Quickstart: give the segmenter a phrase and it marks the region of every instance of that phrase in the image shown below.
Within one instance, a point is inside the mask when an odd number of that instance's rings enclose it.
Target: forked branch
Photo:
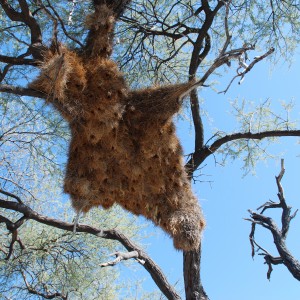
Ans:
[[[288,249],[285,241],[288,233],[291,220],[296,216],[298,210],[291,214],[291,207],[287,205],[281,183],[285,171],[284,166],[284,161],[281,159],[281,170],[278,176],[276,176],[276,182],[278,190],[278,194],[279,202],[268,201],[257,209],[262,211],[259,213],[249,210],[250,217],[245,220],[252,222],[251,231],[249,236],[252,252],[252,257],[254,257],[256,251],[260,251],[259,254],[264,256],[265,262],[268,266],[267,277],[269,280],[273,269],[272,265],[284,264],[296,279],[300,281],[300,263],[291,253]],[[255,237],[255,231],[257,225],[261,226],[269,230],[273,237],[274,243],[277,249],[279,256],[273,256],[256,242]],[[281,231],[278,227],[273,219],[262,214],[268,209],[272,209],[274,208],[279,208],[282,210],[281,217]]]

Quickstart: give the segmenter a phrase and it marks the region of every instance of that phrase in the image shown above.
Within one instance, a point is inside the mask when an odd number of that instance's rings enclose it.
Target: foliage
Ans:
[[[279,108],[275,108],[270,99],[260,103],[256,103],[255,101],[249,101],[236,99],[230,103],[232,107],[231,115],[235,118],[237,127],[234,129],[234,133],[243,132],[263,132],[275,130],[292,130],[297,128],[298,120],[294,120],[291,115],[295,104],[292,102],[286,103],[282,101]],[[273,136],[268,138],[259,140],[243,139],[235,140],[224,145],[218,152],[222,156],[221,163],[223,166],[229,159],[233,160],[240,159],[243,163],[242,167],[245,175],[250,172],[255,174],[255,168],[257,163],[272,158],[278,157],[278,155],[271,154],[270,150],[270,146],[280,141],[279,137]],[[224,133],[216,131],[215,136],[222,136]]]
[[[158,1],[143,0],[134,2],[131,8],[121,20],[117,29],[117,35],[116,56],[132,84],[136,86],[162,82],[173,83],[177,81],[186,81],[192,52],[205,21],[205,12],[200,10],[199,2],[192,0],[187,0],[176,2],[170,0]],[[228,29],[231,36],[230,49],[240,48],[245,44],[254,44],[259,52],[272,46],[277,50],[276,55],[270,58],[274,61],[281,57],[290,61],[299,41],[299,5],[289,1],[275,1],[270,1],[231,1],[228,17]],[[226,30],[224,24],[226,10],[224,6],[216,16],[209,32],[210,37],[211,49],[204,62],[200,66],[197,74],[199,78],[218,54],[226,38]],[[209,1],[212,8],[217,5],[219,1]],[[142,79],[136,82],[137,76]]]

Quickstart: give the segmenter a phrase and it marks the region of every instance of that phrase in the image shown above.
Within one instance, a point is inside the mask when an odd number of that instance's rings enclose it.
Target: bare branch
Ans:
[[[280,204],[279,203],[275,203],[275,202],[271,200],[269,201],[268,201],[256,209],[257,211],[261,209],[263,210],[259,213],[263,214],[266,209],[272,208],[276,208],[280,207]]]
[[[48,95],[45,94],[39,91],[29,88],[22,87],[9,85],[5,84],[1,84],[0,87],[0,92],[4,92],[6,93],[13,94],[21,96],[25,96],[36,97],[44,99],[46,99]]]
[[[22,203],[21,198],[16,195],[8,192],[1,189],[0,188],[0,193],[12,198],[13,198],[19,202],[20,203]]]
[[[134,258],[136,259],[139,258],[139,255],[137,251],[133,251],[125,253],[123,252],[118,252],[120,251],[113,253],[112,252],[111,256],[117,256],[115,257],[117,258],[112,261],[108,261],[110,262],[100,264],[101,267],[113,266],[120,262],[124,260],[126,260]]]
[[[3,55],[0,55],[0,60],[1,62],[16,65],[28,65],[37,66],[38,64],[37,60],[31,59],[27,59],[20,57],[11,57]]]
[[[199,65],[199,57],[203,44],[204,39],[206,38],[209,30],[210,29],[214,19],[220,9],[223,7],[224,3],[223,1],[218,1],[218,3],[213,11],[208,8],[208,4],[204,4],[204,10],[206,15],[202,27],[200,28],[198,36],[193,46],[193,51],[191,55],[191,60],[189,70],[189,76],[191,79],[195,78],[196,73]],[[197,86],[200,86],[204,84],[204,80],[202,83],[201,80]]]
[[[5,259],[8,261],[13,253],[14,247],[15,242],[18,242],[22,250],[26,248],[25,247],[22,242],[21,240],[18,236],[18,228],[22,226],[23,224],[27,219],[27,218],[23,216],[23,217],[18,220],[19,221],[13,222],[11,221],[5,217],[1,215],[0,216],[0,223],[5,223],[7,228],[10,232],[12,236],[12,238],[9,246],[9,250]]]
[[[249,238],[251,246],[251,251],[252,249],[251,253],[252,259],[255,255],[255,246],[254,248],[255,243],[253,242],[255,242],[254,238],[255,232],[255,223],[253,222],[251,227],[251,231],[249,235]]]
[[[232,1],[227,1],[225,5],[226,11],[224,21],[224,25],[226,37],[226,39],[222,49],[220,52],[220,56],[223,56],[225,53],[230,43],[232,37],[231,36],[229,32],[228,21],[229,13],[229,9],[231,2]]]
[[[267,279],[270,280],[271,274],[273,270],[272,265],[272,264],[276,265],[284,263],[281,257],[275,257],[270,254],[267,250],[262,247],[256,242],[254,238],[254,234],[253,227],[255,227],[255,222],[253,222],[251,232],[249,236],[252,250],[252,258],[254,257],[255,251],[255,246],[259,249],[257,250],[261,250],[264,253],[259,253],[258,255],[264,256],[265,262],[268,266]]]
[[[236,78],[241,77],[239,84],[241,83],[244,78],[244,77],[247,73],[251,71],[251,70],[254,66],[257,63],[273,53],[276,50],[273,48],[271,48],[264,54],[260,56],[254,58],[254,60],[247,66],[246,66],[242,72],[238,72],[238,74],[232,79],[227,87],[224,91],[219,92],[219,93],[223,93],[225,94],[228,90]]]
[[[8,2],[7,0],[0,0],[0,4],[4,10],[6,14],[12,21],[21,22],[25,24],[29,27],[31,34],[31,44],[29,48],[32,54],[35,59],[42,59],[42,51],[44,50],[44,46],[42,44],[42,35],[40,27],[36,19],[32,15],[27,4],[26,0],[18,0],[22,12],[17,12]]]
[[[275,203],[272,201],[268,201],[257,209],[262,209],[260,214],[249,210],[250,215],[250,219],[245,219],[252,222],[251,232],[249,236],[252,252],[252,257],[254,256],[255,250],[255,246],[260,250],[264,252],[259,254],[264,256],[265,262],[268,266],[267,278],[270,279],[271,274],[273,270],[272,265],[283,264],[287,267],[291,274],[298,280],[300,280],[300,264],[290,252],[287,247],[285,242],[289,228],[291,220],[296,216],[297,211],[291,216],[291,208],[286,203],[283,192],[283,189],[281,185],[281,180],[283,176],[285,171],[284,166],[284,162],[285,161],[281,160],[281,169],[279,174],[276,178],[276,182],[278,187],[278,191],[279,203]],[[275,245],[279,254],[279,257],[275,257],[271,255],[268,251],[261,247],[255,240],[255,225],[260,225],[268,229],[272,234]],[[282,208],[282,219],[281,217],[282,228],[280,231],[272,218],[264,216],[263,213],[266,209],[270,209],[273,208]]]
[[[67,31],[63,21],[57,12],[51,4],[50,1],[47,1],[48,5],[53,12],[55,16],[56,17],[53,17],[49,10],[43,5],[42,1],[39,1],[39,4],[44,10],[47,14],[47,15],[51,17],[51,18],[54,22],[54,26],[56,27],[57,25],[57,21],[58,21],[66,37],[67,37],[76,43],[82,48],[85,46],[78,40],[69,34]],[[53,35],[56,40],[57,31],[56,33],[56,28],[54,29],[54,33]]]

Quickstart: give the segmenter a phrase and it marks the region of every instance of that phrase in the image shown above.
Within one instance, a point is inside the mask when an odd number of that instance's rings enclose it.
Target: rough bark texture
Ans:
[[[198,250],[192,251],[184,252],[183,257],[183,266],[184,276],[185,288],[186,300],[207,300],[209,299],[202,285],[200,274],[201,258],[201,242]]]

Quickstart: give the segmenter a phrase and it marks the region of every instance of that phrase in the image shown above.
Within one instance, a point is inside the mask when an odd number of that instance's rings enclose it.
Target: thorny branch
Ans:
[[[268,267],[267,278],[270,279],[273,270],[272,265],[282,264],[286,266],[292,275],[298,280],[300,280],[300,263],[289,251],[285,243],[291,220],[296,216],[298,209],[291,215],[291,207],[287,205],[281,183],[281,181],[285,171],[284,166],[284,161],[282,158],[281,163],[281,170],[278,176],[276,176],[276,182],[278,190],[278,194],[279,202],[268,201],[257,209],[257,211],[262,210],[258,213],[249,210],[250,218],[245,219],[252,223],[249,237],[252,251],[252,257],[254,257],[256,251],[262,251],[258,254],[264,256],[265,263]],[[269,230],[272,234],[275,245],[280,256],[275,257],[257,243],[255,239],[255,231],[257,224]],[[281,229],[279,229],[273,219],[262,214],[267,210],[272,208],[279,208],[282,210],[281,217]]]

